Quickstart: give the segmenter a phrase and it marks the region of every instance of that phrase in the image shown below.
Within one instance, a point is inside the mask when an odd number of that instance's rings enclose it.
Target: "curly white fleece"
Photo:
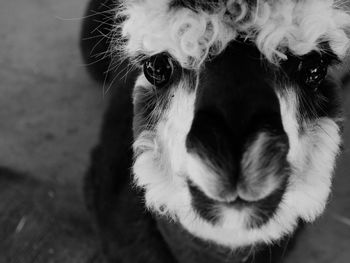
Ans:
[[[187,8],[169,8],[170,0],[124,0],[118,10],[118,14],[127,18],[122,25],[122,35],[127,40],[122,48],[131,58],[140,55],[152,55],[160,52],[167,51],[175,57],[186,68],[198,68],[209,55],[215,55],[221,52],[229,42],[237,38],[237,36],[248,38],[254,42],[264,56],[273,63],[277,63],[282,59],[286,59],[285,52],[288,50],[297,55],[303,55],[320,48],[318,44],[324,41],[328,41],[334,53],[340,57],[344,57],[349,47],[350,40],[347,34],[347,28],[350,24],[350,15],[343,10],[339,1],[333,0],[294,0],[289,1],[279,0],[270,1],[266,0],[256,0],[255,5],[249,4],[242,0],[233,0],[223,1],[221,6],[210,12],[199,10],[194,11]]]

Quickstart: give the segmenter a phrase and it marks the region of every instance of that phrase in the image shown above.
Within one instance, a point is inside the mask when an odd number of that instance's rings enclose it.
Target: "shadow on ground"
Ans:
[[[97,240],[94,235],[80,195],[75,191],[68,187],[61,187],[32,178],[28,175],[16,173],[10,170],[4,168],[0,168],[0,209],[1,213],[0,220],[0,235],[2,239],[0,246],[1,255],[0,262],[8,263],[23,262],[48,263],[61,262],[88,263],[88,262],[95,263],[100,262]]]

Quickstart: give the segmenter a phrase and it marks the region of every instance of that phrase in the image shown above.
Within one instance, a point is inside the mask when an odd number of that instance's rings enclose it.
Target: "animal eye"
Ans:
[[[325,79],[327,75],[328,67],[328,63],[324,60],[320,54],[316,53],[313,54],[303,59],[302,59],[299,64],[298,68],[299,76],[299,80],[301,84],[309,88],[314,91],[316,91],[320,85]]]
[[[175,69],[174,61],[169,54],[165,53],[161,53],[150,57],[144,62],[143,67],[144,74],[147,80],[152,84],[157,87],[163,87],[167,85],[171,80],[174,73],[174,67]]]

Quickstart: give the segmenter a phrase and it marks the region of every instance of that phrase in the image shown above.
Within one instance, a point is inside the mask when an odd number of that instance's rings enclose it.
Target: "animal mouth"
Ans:
[[[261,200],[257,201],[251,201],[245,200],[242,198],[238,196],[234,201],[226,202],[218,201],[218,203],[229,208],[234,208],[240,210],[246,207],[253,207],[261,203]]]
[[[192,206],[199,216],[213,225],[219,224],[220,223],[223,211],[233,209],[240,213],[250,212],[245,224],[247,229],[261,228],[265,224],[273,217],[283,198],[284,193],[286,192],[287,184],[285,180],[280,186],[267,196],[259,200],[253,201],[249,201],[244,199],[239,196],[232,201],[227,202],[215,200],[207,196],[200,188],[190,181],[188,181],[188,185],[192,199]],[[236,222],[232,222],[233,225]]]

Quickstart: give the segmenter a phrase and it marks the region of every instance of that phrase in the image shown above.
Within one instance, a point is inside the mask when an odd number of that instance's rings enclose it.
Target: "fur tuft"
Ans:
[[[173,9],[169,8],[169,1],[157,0],[146,0],[142,2],[136,1],[125,1],[117,13],[127,18],[122,26],[122,35],[126,40],[123,48],[128,56],[135,57],[142,55],[148,56],[165,51],[171,53],[185,68],[199,68],[209,56],[214,56],[223,51],[230,41],[240,38],[244,38],[254,42],[264,56],[271,62],[277,64],[282,60],[287,59],[287,53],[290,52],[298,56],[304,55],[313,50],[320,50],[320,43],[327,41],[335,54],[340,57],[344,57],[349,47],[349,38],[347,32],[350,21],[350,16],[342,10],[338,9],[339,3],[331,0],[286,1],[279,0],[273,1],[261,1],[257,0],[255,4],[249,4],[245,1],[239,0],[233,0],[225,1],[212,12],[182,8]]]

